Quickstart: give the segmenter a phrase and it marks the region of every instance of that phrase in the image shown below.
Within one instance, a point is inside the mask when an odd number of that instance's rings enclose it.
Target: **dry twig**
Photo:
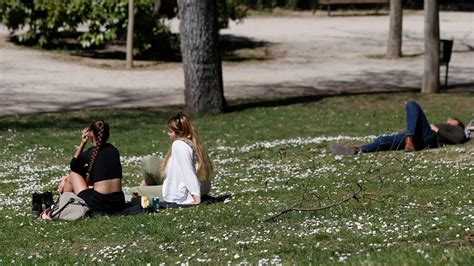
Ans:
[[[265,219],[264,222],[273,221],[278,217],[292,211],[318,211],[331,208],[337,206],[338,206],[352,199],[358,200],[360,197],[358,196],[360,192],[362,192],[363,188],[362,187],[359,183],[357,183],[358,189],[359,187],[358,191],[352,193],[347,196],[339,201],[336,202],[332,204],[320,207],[312,208],[300,208],[296,207],[299,206],[304,202],[302,201],[294,204],[290,207],[270,216]]]

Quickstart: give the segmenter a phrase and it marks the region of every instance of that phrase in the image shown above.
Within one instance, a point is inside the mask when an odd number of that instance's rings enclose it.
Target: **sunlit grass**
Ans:
[[[239,111],[218,115],[195,116],[194,122],[212,157],[216,170],[212,194],[233,193],[231,201],[188,209],[161,210],[157,214],[110,218],[96,218],[73,222],[43,222],[30,217],[30,195],[35,191],[54,190],[60,177],[68,171],[68,163],[80,138],[80,131],[94,119],[100,117],[108,120],[111,126],[111,141],[121,152],[125,186],[137,185],[140,180],[139,169],[141,156],[152,154],[162,155],[168,147],[164,121],[178,109],[153,109],[99,110],[0,118],[0,141],[2,148],[0,155],[0,264],[40,264],[52,262],[63,264],[104,262],[129,264],[154,262],[175,263],[267,263],[271,264],[310,263],[316,264],[345,262],[357,264],[379,263],[390,264],[473,264],[472,231],[474,220],[473,190],[474,166],[474,147],[472,143],[407,154],[400,152],[388,152],[355,156],[334,156],[327,147],[330,142],[360,144],[370,140],[375,135],[397,131],[405,127],[403,102],[415,98],[426,111],[430,122],[444,121],[447,116],[455,116],[467,122],[474,113],[472,108],[473,94],[444,94],[429,96],[414,94],[381,94],[326,98],[311,103],[261,107],[245,103],[232,103]],[[362,194],[381,200],[385,203],[365,199],[353,200],[336,207],[316,212],[291,212],[265,224],[264,219],[298,201],[303,201],[303,207],[319,207],[338,201],[357,189],[358,182],[363,188]]]

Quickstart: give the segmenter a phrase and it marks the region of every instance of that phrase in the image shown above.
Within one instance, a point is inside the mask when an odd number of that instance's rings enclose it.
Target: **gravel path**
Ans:
[[[405,15],[403,53],[408,56],[400,60],[388,60],[378,58],[385,52],[389,17],[385,16],[330,17],[320,16],[282,17],[252,17],[239,24],[233,24],[221,33],[243,36],[271,43],[271,49],[282,56],[274,60],[224,64],[224,88],[227,99],[287,97],[340,93],[419,89],[422,81],[423,61],[423,14],[418,12]],[[165,67],[137,69],[132,71],[98,68],[58,59],[50,53],[14,46],[5,42],[7,30],[1,25],[0,34],[3,43],[0,47],[0,116],[29,113],[100,107],[122,107],[159,106],[183,104],[184,79],[181,64],[170,64]],[[474,91],[474,13],[461,13],[441,12],[441,38],[454,39],[455,45],[450,67],[449,84],[451,88]],[[171,25],[175,30],[178,23],[174,20]],[[441,71],[444,75],[444,66]]]

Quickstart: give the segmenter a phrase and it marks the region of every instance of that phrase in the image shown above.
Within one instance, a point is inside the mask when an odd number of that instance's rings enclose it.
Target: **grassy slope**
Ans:
[[[194,121],[211,154],[217,170],[214,185],[214,194],[229,192],[234,194],[230,202],[181,210],[171,209],[152,215],[112,218],[97,218],[74,222],[42,222],[29,217],[30,196],[33,191],[54,190],[60,177],[67,172],[69,159],[79,141],[81,129],[96,117],[104,117],[111,125],[111,142],[121,150],[125,186],[136,185],[140,179],[138,173],[140,157],[149,154],[163,154],[168,147],[164,123],[176,109],[144,110],[103,110],[0,118],[0,141],[2,148],[0,155],[0,263],[97,262],[131,263],[136,262],[212,262],[325,263],[330,262],[410,264],[445,263],[474,264],[472,244],[465,239],[473,234],[474,210],[473,203],[474,149],[472,143],[407,154],[400,152],[388,152],[345,157],[332,155],[327,147],[332,137],[347,136],[337,142],[359,144],[371,139],[367,136],[393,132],[404,127],[404,101],[415,98],[424,108],[430,121],[443,121],[448,114],[466,121],[473,115],[473,94],[444,94],[429,96],[414,94],[381,95],[334,97],[310,103],[275,107],[254,107],[230,114],[197,116]],[[344,197],[356,188],[355,182],[363,184],[364,194],[397,204],[382,203],[363,199],[318,212],[291,212],[269,223],[261,222],[267,216],[303,199],[307,207],[329,204]],[[431,208],[415,208],[415,204],[435,206]]]

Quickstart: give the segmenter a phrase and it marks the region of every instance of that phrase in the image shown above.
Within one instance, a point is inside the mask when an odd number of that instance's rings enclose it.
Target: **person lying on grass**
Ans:
[[[138,187],[133,187],[129,188],[128,192],[149,198],[157,197],[163,201],[180,204],[197,204],[201,203],[201,197],[208,194],[211,186],[210,179],[213,169],[212,164],[204,147],[200,141],[189,117],[183,113],[179,112],[167,121],[168,133],[168,137],[171,144],[170,148],[164,160],[160,158],[149,156],[144,158],[142,170],[145,178]]]
[[[337,144],[331,144],[331,148],[334,153],[343,155],[374,152],[378,151],[397,150],[403,150],[406,152],[412,152],[416,150],[421,150],[427,148],[436,148],[443,145],[464,143],[467,140],[464,131],[464,124],[458,118],[448,118],[446,122],[438,124],[430,124],[420,106],[414,101],[409,101],[406,105],[406,122],[407,126],[406,131],[391,135],[379,136],[371,143],[360,146],[348,146]]]
[[[119,152],[112,144],[106,143],[110,135],[109,126],[104,120],[97,120],[82,132],[81,142],[71,161],[70,166],[71,171],[68,175],[63,177],[58,186],[59,193],[68,192],[72,192],[84,200],[91,210],[110,214],[122,211],[126,207],[124,195],[122,191],[122,171]],[[93,146],[85,151],[82,151],[90,138]],[[44,213],[43,215],[48,215],[48,213]],[[48,217],[41,217],[45,219]]]

